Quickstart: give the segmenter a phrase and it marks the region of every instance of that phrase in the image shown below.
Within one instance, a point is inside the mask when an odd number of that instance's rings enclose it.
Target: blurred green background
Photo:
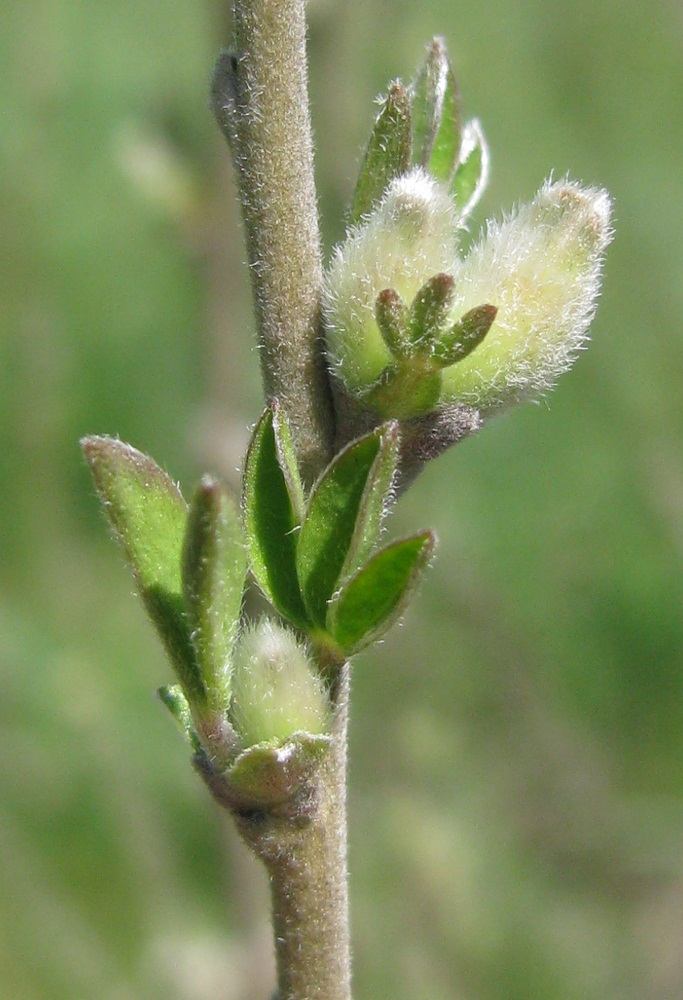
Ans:
[[[357,661],[354,678],[350,807],[353,922],[357,1000],[679,1000],[683,993],[683,496],[683,7],[673,0],[454,4],[447,0],[310,0],[311,87],[326,248],[342,236],[341,216],[373,114],[372,100],[394,76],[410,77],[431,34],[447,37],[468,113],[482,119],[493,153],[492,181],[475,223],[532,194],[549,172],[607,186],[615,197],[617,238],[610,251],[592,347],[546,403],[512,412],[431,466],[398,508],[394,531],[434,524],[442,538],[437,563],[402,629]],[[15,1000],[265,1000],[273,979],[265,881],[190,770],[185,747],[152,693],[170,674],[103,524],[76,446],[83,432],[116,433],[150,453],[188,488],[207,467],[232,479],[261,403],[244,257],[228,158],[207,109],[207,83],[214,55],[228,37],[228,12],[218,4],[65,0],[33,4],[4,0],[0,14],[0,212],[4,240],[0,273],[0,752],[0,995]]]

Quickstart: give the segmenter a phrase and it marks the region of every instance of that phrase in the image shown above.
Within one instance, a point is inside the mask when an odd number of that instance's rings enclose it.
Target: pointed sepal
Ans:
[[[413,537],[395,542],[376,553],[341,589],[331,601],[328,613],[327,630],[348,657],[382,636],[402,614],[410,598],[416,589],[431,558],[436,540],[433,532],[427,531]]]
[[[349,213],[349,225],[357,225],[380,201],[387,187],[394,178],[407,171],[410,165],[411,133],[410,99],[405,87],[398,81],[392,85],[376,120],[361,166]]]
[[[191,501],[184,541],[182,563],[182,580],[187,620],[198,663],[207,693],[208,708],[217,713],[226,713],[230,702],[231,659],[238,632],[247,565],[245,541],[238,506],[220,482],[209,476],[204,476]]]
[[[104,436],[91,436],[83,439],[81,445],[85,459],[91,471],[100,500],[115,537],[121,546],[134,575],[144,605],[162,640],[186,696],[192,706],[201,709],[206,703],[206,692],[196,660],[184,611],[181,578],[181,555],[187,512],[187,506],[178,487],[149,457],[120,440]]]

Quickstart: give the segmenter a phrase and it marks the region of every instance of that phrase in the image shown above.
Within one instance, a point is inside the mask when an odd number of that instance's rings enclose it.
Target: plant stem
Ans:
[[[234,0],[234,52],[221,54],[215,69],[212,92],[214,113],[229,142],[235,165],[245,228],[258,328],[262,373],[267,400],[277,399],[290,422],[303,479],[310,486],[332,456],[335,426],[330,385],[321,336],[320,301],[322,267],[313,164],[313,148],[308,103],[305,40],[305,0]],[[313,777],[306,808],[285,816],[270,812],[236,813],[236,819],[245,840],[263,861],[270,877],[280,1000],[351,1000],[346,847],[346,790],[348,666],[336,664],[333,697],[335,712],[331,746]]]
[[[335,700],[337,706],[332,745],[315,779],[316,807],[311,816],[297,821],[267,817],[237,819],[243,837],[264,863],[270,876],[279,991],[277,1000],[351,1000],[346,841],[346,775],[348,696],[348,664],[342,668]]]
[[[258,327],[262,373],[267,401],[277,397],[290,421],[305,480],[311,484],[331,456],[334,422],[329,383],[323,354],[320,327],[321,252],[313,168],[313,148],[308,104],[304,0],[236,0],[234,7],[234,54],[224,54],[218,62],[213,87],[214,112],[230,143],[236,169],[246,235]]]

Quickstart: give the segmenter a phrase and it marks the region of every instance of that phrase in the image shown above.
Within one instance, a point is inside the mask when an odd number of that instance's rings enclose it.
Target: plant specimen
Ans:
[[[218,478],[204,476],[188,503],[172,480],[146,455],[110,437],[86,437],[82,446],[107,517],[135,575],[139,593],[168,653],[178,681],[159,692],[189,742],[195,768],[269,872],[280,1000],[347,1000],[351,997],[347,894],[345,790],[349,660],[383,635],[402,613],[432,557],[436,536],[428,530],[390,542],[380,537],[393,504],[427,461],[479,428],[487,417],[550,388],[584,344],[595,308],[605,247],[610,238],[608,194],[567,181],[545,183],[532,201],[487,227],[465,255],[460,246],[463,230],[486,185],[489,154],[479,122],[462,122],[454,76],[444,44],[435,38],[413,83],[393,83],[376,118],[349,209],[347,234],[325,271],[321,258],[307,99],[303,0],[236,0],[234,48],[218,57],[212,92],[214,111],[232,152],[245,224],[267,406],[253,432],[244,463],[241,498],[232,498]],[[243,596],[250,573],[272,609],[257,621],[244,621]]]

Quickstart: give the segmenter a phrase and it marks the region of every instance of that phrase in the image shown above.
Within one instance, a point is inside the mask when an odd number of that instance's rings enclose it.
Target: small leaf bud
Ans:
[[[418,291],[411,305],[410,324],[411,337],[420,355],[427,356],[431,354],[433,345],[447,319],[454,296],[454,279],[450,274],[440,273],[429,279]]]
[[[402,298],[393,288],[383,289],[378,295],[375,305],[375,319],[384,341],[392,356],[402,360],[410,357],[413,352],[413,345],[408,335],[409,310]]]
[[[439,367],[448,367],[462,360],[481,344],[494,322],[497,312],[497,307],[490,304],[483,304],[468,311],[448,330],[442,332],[434,344],[432,354],[432,361]]]
[[[323,682],[310,660],[307,651],[292,631],[272,621],[265,619],[244,632],[236,646],[233,670],[233,696],[231,708],[231,720],[246,746],[267,742],[285,742],[297,732],[320,734],[328,731],[330,706]]]
[[[351,229],[345,241],[336,251],[327,273],[324,291],[328,358],[337,377],[354,395],[361,396],[376,382],[386,366],[392,362],[392,356],[377,323],[375,313],[377,298],[384,289],[392,288],[406,302],[411,303],[422,286],[435,275],[451,270],[456,254],[457,227],[454,207],[446,190],[421,169],[417,168],[391,182],[383,199],[362,225]]]
[[[609,196],[605,190],[580,187],[577,183],[566,181],[545,184],[531,202],[520,207],[501,223],[489,223],[485,235],[464,260],[455,275],[457,285],[452,315],[459,316],[484,302],[498,306],[496,317],[482,343],[462,360],[443,371],[441,402],[466,403],[487,412],[542,393],[553,386],[559,375],[570,368],[578,351],[585,343],[598,298],[603,255],[611,237]]]

